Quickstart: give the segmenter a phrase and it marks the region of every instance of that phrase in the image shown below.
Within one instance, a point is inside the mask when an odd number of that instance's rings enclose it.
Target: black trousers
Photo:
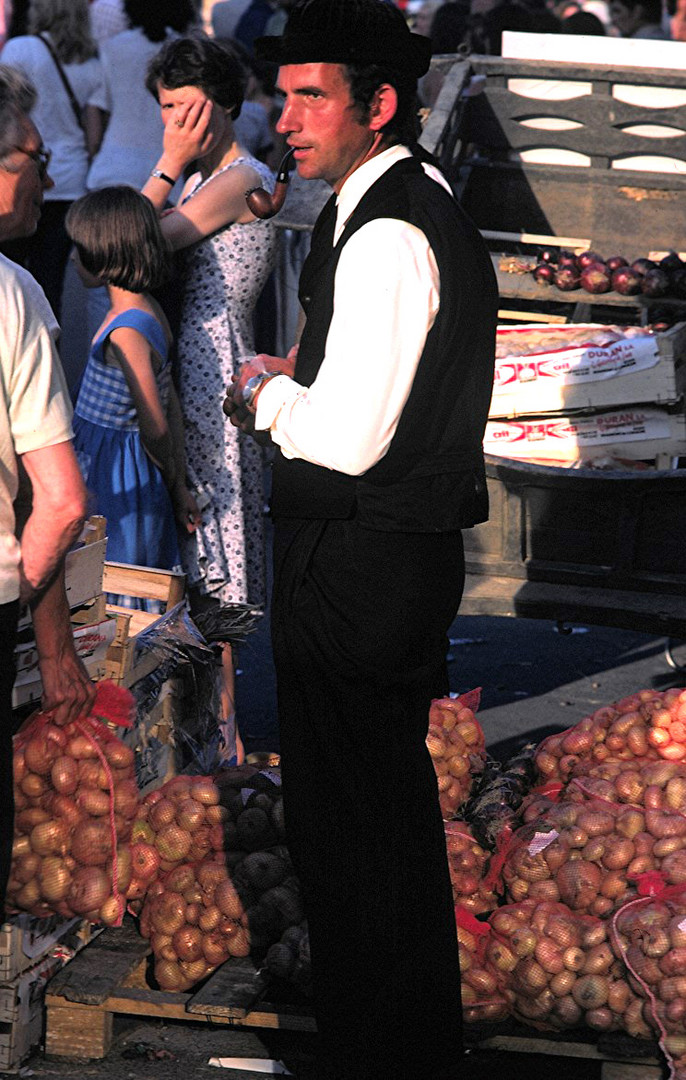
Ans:
[[[14,653],[19,606],[19,601],[0,605],[0,708],[0,820],[2,824],[0,831],[0,920],[4,922],[4,901],[11,860],[14,813],[12,745],[13,724],[12,719],[12,691],[15,675]]]
[[[456,613],[464,585],[464,560],[461,534],[397,534],[364,529],[354,521],[280,522],[275,527],[272,632],[277,678],[284,801],[288,842],[303,889],[311,943],[316,1013],[324,1075],[359,1080],[448,1080],[460,1073],[461,1027],[458,951],[443,828],[433,767],[425,745],[430,700],[447,692],[446,633]]]

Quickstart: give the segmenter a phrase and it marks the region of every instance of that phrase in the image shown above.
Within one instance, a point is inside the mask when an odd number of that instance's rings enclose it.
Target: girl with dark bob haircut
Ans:
[[[229,46],[208,38],[196,37],[169,40],[156,55],[149,65],[146,80],[147,89],[159,100],[158,88],[162,85],[167,91],[189,86],[199,87],[211,101],[230,112],[231,119],[235,120],[240,114],[247,78],[247,73],[239,57]]]
[[[113,561],[172,570],[180,564],[177,531],[193,531],[198,521],[198,507],[187,488],[180,412],[172,380],[169,325],[160,307],[148,290],[159,283],[167,268],[167,249],[153,205],[132,187],[121,185],[94,191],[75,201],[67,217],[67,229],[76,247],[75,267],[87,289],[106,285],[109,309],[92,342],[74,409],[74,445],[92,502],[92,512],[107,517],[109,555]],[[117,596],[111,602],[132,606],[131,602]]]
[[[71,206],[66,219],[67,231],[77,250],[80,261],[86,271],[106,284],[117,286],[133,293],[142,293],[157,288],[168,276],[170,265],[170,253],[161,231],[158,215],[149,200],[132,188],[122,184],[87,193]]]

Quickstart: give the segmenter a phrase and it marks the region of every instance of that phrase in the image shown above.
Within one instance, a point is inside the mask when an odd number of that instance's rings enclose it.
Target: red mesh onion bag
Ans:
[[[15,737],[13,758],[15,809],[15,828],[12,863],[7,893],[8,906],[41,917],[56,913],[65,917],[78,916],[110,925],[120,925],[125,905],[123,895],[130,884],[132,868],[129,842],[139,800],[135,777],[133,751],[116,736],[114,727],[131,727],[135,701],[129,691],[106,680],[97,684],[96,698],[90,714],[66,725],[57,725],[50,713],[36,712]]]

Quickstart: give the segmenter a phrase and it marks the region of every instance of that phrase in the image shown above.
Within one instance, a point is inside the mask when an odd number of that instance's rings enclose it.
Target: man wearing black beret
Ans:
[[[300,177],[325,179],[335,192],[317,221],[300,282],[300,299],[307,317],[299,348],[286,360],[262,355],[245,365],[227,408],[236,424],[247,409],[277,445],[272,503],[275,532],[272,626],[278,688],[284,797],[289,847],[302,884],[310,933],[322,1080],[457,1080],[463,1073],[457,940],[436,779],[425,743],[430,701],[447,693],[446,634],[458,608],[465,579],[461,530],[486,519],[487,501],[481,443],[492,389],[497,294],[491,262],[478,231],[463,214],[439,170],[423,161],[416,143],[416,82],[430,64],[429,40],[411,33],[398,9],[382,0],[297,0],[282,37],[260,39],[256,54],[277,63],[284,104],[278,127],[288,138]]]

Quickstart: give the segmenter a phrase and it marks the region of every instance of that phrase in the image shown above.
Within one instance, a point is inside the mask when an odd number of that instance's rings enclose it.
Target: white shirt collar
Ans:
[[[337,218],[333,244],[337,242],[347,222],[362,198],[373,184],[392,166],[397,162],[412,156],[410,151],[405,145],[395,145],[375,156],[357,168],[345,181],[337,199]]]

